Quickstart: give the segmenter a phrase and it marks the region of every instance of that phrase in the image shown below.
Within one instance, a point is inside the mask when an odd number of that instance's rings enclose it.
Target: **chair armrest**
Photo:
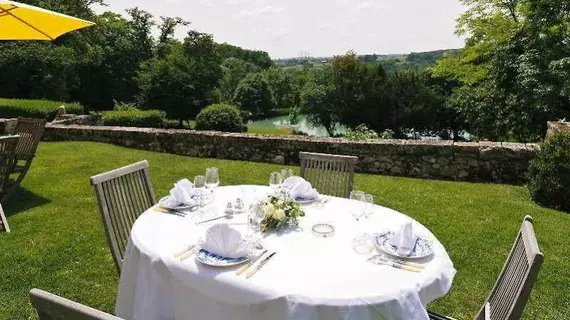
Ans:
[[[430,320],[456,320],[454,318],[438,314],[429,310],[427,310],[428,314]]]

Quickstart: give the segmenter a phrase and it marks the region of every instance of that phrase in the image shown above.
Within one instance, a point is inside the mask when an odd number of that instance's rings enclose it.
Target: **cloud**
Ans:
[[[285,9],[282,7],[264,6],[266,7],[262,7],[253,9],[245,9],[239,12],[238,14],[234,15],[234,19],[239,20],[257,18],[263,17],[267,17],[283,13],[285,12]]]
[[[377,6],[377,4],[373,1],[364,1],[359,3],[356,6],[356,11],[360,11],[369,9],[378,7]]]
[[[269,29],[265,32],[271,39],[276,40],[281,40],[288,37],[290,33],[291,32],[287,29],[285,28],[281,28],[279,29]]]

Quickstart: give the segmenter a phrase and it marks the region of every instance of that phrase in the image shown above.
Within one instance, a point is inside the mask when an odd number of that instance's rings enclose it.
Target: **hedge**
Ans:
[[[81,104],[56,101],[42,100],[7,99],[0,98],[0,118],[14,118],[19,117],[42,118],[50,120],[54,119],[56,111],[60,106],[65,105],[66,113],[75,114],[83,114],[84,110]]]
[[[103,119],[104,125],[109,126],[141,127],[161,128],[164,127],[165,112],[158,110],[126,110],[124,111],[105,111],[101,112]]]

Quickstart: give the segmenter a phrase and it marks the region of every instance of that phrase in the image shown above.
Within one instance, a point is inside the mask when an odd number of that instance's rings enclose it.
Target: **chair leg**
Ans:
[[[26,165],[22,170],[22,171],[18,173],[18,177],[14,180],[14,182],[7,186],[6,186],[4,194],[1,197],[0,204],[2,205],[6,205],[9,198],[14,195],[14,194],[26,175],[30,166],[31,165]]]

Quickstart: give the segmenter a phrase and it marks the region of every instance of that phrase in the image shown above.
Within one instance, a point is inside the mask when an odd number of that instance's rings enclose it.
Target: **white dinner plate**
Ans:
[[[416,244],[412,252],[409,256],[404,256],[397,253],[397,247],[392,245],[390,242],[391,238],[396,234],[390,231],[391,232],[384,232],[376,235],[374,241],[376,248],[381,251],[390,255],[406,259],[419,259],[427,257],[433,254],[433,246],[431,241],[418,237]]]

